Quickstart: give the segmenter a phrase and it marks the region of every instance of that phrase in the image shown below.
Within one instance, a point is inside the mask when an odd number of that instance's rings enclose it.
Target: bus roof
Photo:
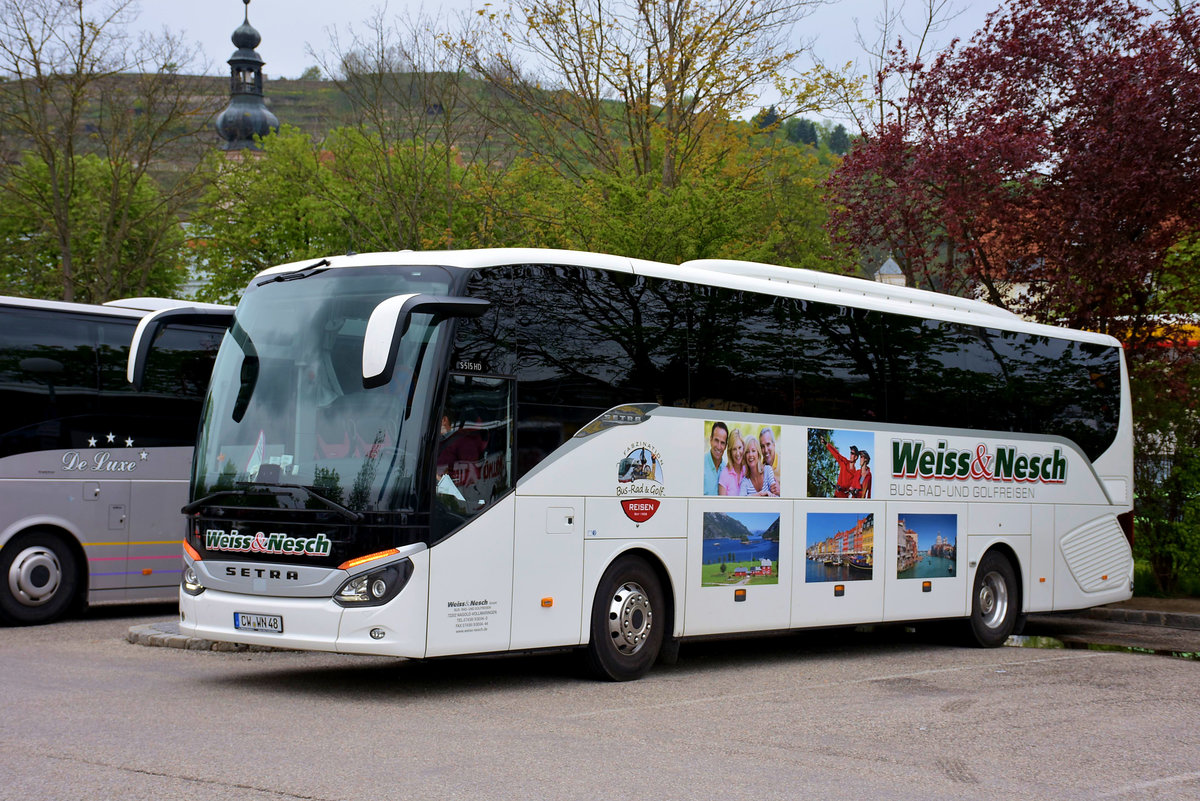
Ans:
[[[520,264],[556,264],[595,268],[815,301],[1001,329],[1120,347],[1119,340],[1104,334],[1034,323],[986,302],[919,289],[886,285],[858,277],[745,261],[723,260],[694,260],[677,265],[608,254],[566,250],[529,248],[495,248],[455,250],[378,252],[327,257],[325,268],[384,266],[441,266],[470,269]],[[274,266],[260,273],[259,277],[298,271],[318,264],[321,259],[311,259]]]
[[[139,319],[147,312],[180,307],[222,308],[229,309],[234,307],[174,299],[147,297],[128,298],[109,301],[101,305],[9,296],[0,296],[0,305],[33,309],[42,309],[54,311],[101,314]]]

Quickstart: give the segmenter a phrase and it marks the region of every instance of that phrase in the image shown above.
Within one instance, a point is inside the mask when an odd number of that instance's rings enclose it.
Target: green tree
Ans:
[[[850,149],[851,141],[848,133],[844,125],[838,123],[830,132],[828,138],[828,148],[834,153],[840,156],[844,156]]]
[[[73,182],[65,217],[74,267],[71,284],[75,301],[100,302],[117,297],[147,295],[173,296],[187,277],[181,255],[184,238],[181,227],[154,181],[138,180],[129,170],[93,154],[77,156],[70,168]],[[62,290],[60,268],[62,253],[55,224],[45,216],[46,200],[52,192],[51,167],[28,153],[20,164],[8,170],[2,189],[9,201],[0,208],[0,287],[5,293],[36,297],[59,297]]]
[[[448,247],[453,241],[468,238],[477,226],[469,212],[475,206],[458,201],[471,194],[472,175],[457,165],[447,175],[444,170],[445,156],[438,148],[420,143],[401,143],[386,153],[377,138],[356,129],[336,129],[320,144],[291,127],[263,139],[258,157],[233,162],[214,156],[208,164],[214,178],[192,221],[198,258],[210,280],[200,294],[208,300],[233,301],[256,273],[276,264],[349,252]],[[415,207],[410,198],[419,193],[423,202]],[[454,203],[446,203],[446,194],[455,194]]]
[[[54,255],[37,262],[47,275],[22,278],[17,284],[41,295],[69,300],[105,301],[126,287],[170,286],[149,277],[169,274],[178,260],[174,220],[200,187],[190,166],[196,148],[208,146],[208,124],[214,109],[195,79],[182,74],[197,51],[169,34],[131,41],[126,28],[136,7],[130,0],[0,0],[0,73],[9,79],[0,83],[0,143],[9,165],[0,181],[0,226],[20,237],[36,230],[37,248],[54,247]]]
[[[803,118],[794,118],[785,122],[785,134],[788,141],[795,143],[803,143],[816,147],[820,142],[817,126],[813,121]]]

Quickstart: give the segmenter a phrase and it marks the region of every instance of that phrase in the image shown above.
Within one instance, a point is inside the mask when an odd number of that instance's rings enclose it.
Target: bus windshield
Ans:
[[[388,384],[365,390],[362,375],[363,339],[372,310],[388,297],[410,293],[447,295],[452,281],[449,271],[439,268],[372,268],[291,273],[259,282],[244,297],[217,356],[193,466],[192,497],[194,502],[211,497],[222,505],[333,510],[355,520],[362,514],[412,508],[436,365],[439,328],[430,314],[414,314],[400,344],[395,371]]]

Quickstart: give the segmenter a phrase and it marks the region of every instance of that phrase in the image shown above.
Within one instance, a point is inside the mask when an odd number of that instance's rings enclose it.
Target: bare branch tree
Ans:
[[[178,227],[178,212],[196,193],[195,169],[200,159],[181,157],[209,144],[205,136],[218,103],[185,73],[199,51],[169,33],[132,40],[126,29],[137,8],[131,0],[0,0],[0,72],[7,79],[0,83],[0,150],[6,167],[0,195],[38,210],[57,247],[61,298],[103,300],[119,292],[144,291],[148,278],[179,243],[168,234]],[[102,158],[112,170],[111,188],[102,210],[104,243],[79,264],[80,250],[72,215],[79,159],[87,154]],[[149,246],[139,250],[136,263],[129,263],[130,249],[120,247],[135,228]],[[17,168],[29,158],[46,166],[48,178],[45,187],[29,178],[36,172]],[[152,206],[132,202],[153,184],[158,192]]]
[[[496,91],[479,110],[529,152],[542,154],[563,173],[579,175],[591,169],[655,177],[663,188],[675,187],[700,143],[757,100],[764,86],[775,88],[781,118],[823,106],[838,78],[820,69],[816,74],[789,77],[800,50],[794,46],[794,25],[820,0],[513,0],[505,12],[481,11],[466,29],[447,41]]]

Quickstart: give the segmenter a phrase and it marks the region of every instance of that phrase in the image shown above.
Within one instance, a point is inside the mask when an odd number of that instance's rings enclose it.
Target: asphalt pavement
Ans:
[[[1200,598],[1172,599],[1134,598],[1126,601],[1082,611],[1029,615],[1022,634],[1009,640],[1009,645],[1020,647],[1119,650],[1200,660]],[[269,651],[274,649],[189,637],[180,633],[177,621],[168,620],[130,627],[126,638],[133,644],[194,650],[239,651]]]

